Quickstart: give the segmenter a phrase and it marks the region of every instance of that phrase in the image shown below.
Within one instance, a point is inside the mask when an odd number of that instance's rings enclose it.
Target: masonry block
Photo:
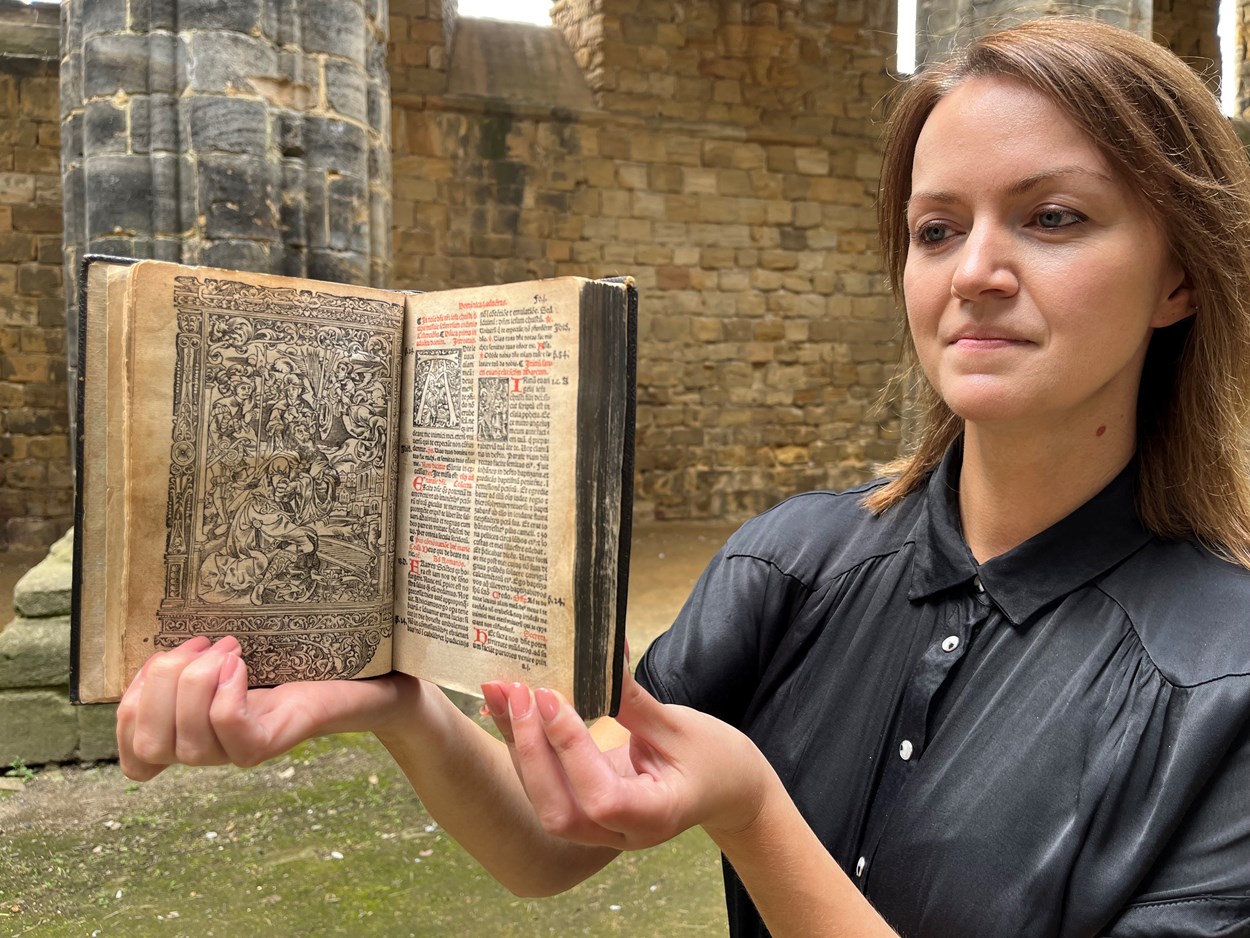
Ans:
[[[88,238],[106,238],[120,233],[124,238],[150,234],[151,168],[147,155],[135,156],[110,155],[86,159],[84,168],[85,186],[86,231]]]
[[[364,12],[359,0],[300,0],[300,39],[305,51],[312,53],[329,53],[354,62],[363,62],[365,58],[365,34]]]
[[[267,107],[263,102],[238,98],[206,95],[192,98],[184,109],[184,117],[193,149],[200,153],[216,152],[246,154],[256,157],[264,157],[267,143]]]
[[[0,690],[0,765],[7,765],[19,759],[31,764],[68,761],[74,756],[78,746],[79,735],[78,716],[70,703],[64,687],[33,690]]]
[[[68,616],[57,616],[50,618],[15,618],[0,633],[0,688],[27,688],[66,684],[69,676],[70,621]]]
[[[210,239],[233,239],[242,238],[272,241],[277,239],[279,193],[277,189],[279,174],[277,167],[260,159],[248,156],[211,155],[202,157],[199,166],[199,208],[204,217],[204,235]]]
[[[325,89],[327,102],[331,109],[338,113],[356,120],[365,120],[369,117],[366,78],[363,67],[355,62],[336,60],[327,60],[325,64]]]
[[[77,759],[81,761],[93,761],[115,759],[118,754],[116,736],[116,704],[96,704],[76,707],[79,735],[78,742]]]
[[[269,270],[273,246],[265,243],[248,240],[231,240],[221,239],[205,244],[196,262],[204,265],[245,270]]]
[[[127,24],[127,0],[92,0],[79,6],[76,11],[81,19],[81,38],[90,38],[101,35],[126,31]]]
[[[251,77],[272,77],[278,74],[278,52],[269,42],[250,36],[224,30],[206,29],[191,34],[186,56],[186,79],[193,93],[225,93],[228,89],[249,87],[247,79]]]
[[[232,31],[247,34],[259,29],[261,21],[261,0],[231,0],[227,3],[220,0],[178,0],[177,7],[178,25],[180,30],[208,29]]]
[[[360,127],[340,121],[306,115],[303,122],[303,136],[305,156],[309,169],[329,169],[342,173],[364,177],[367,172],[367,143],[364,130]]]
[[[122,153],[127,152],[129,141],[127,122],[127,109],[116,106],[112,98],[90,101],[84,111],[82,127],[83,137],[82,144],[85,153],[94,154],[115,152]]]
[[[70,611],[70,596],[72,576],[73,535],[71,531],[55,543],[46,557],[19,580],[14,590],[14,604],[19,614],[29,619],[67,616]]]
[[[104,35],[87,40],[84,46],[84,69],[83,92],[87,99],[112,95],[119,91],[125,91],[129,94],[142,93],[148,91],[149,46],[147,37],[142,35],[124,35]]]

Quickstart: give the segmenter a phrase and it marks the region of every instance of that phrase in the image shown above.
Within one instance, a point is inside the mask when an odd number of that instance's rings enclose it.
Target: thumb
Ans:
[[[625,669],[619,710],[615,719],[634,736],[639,736],[665,749],[665,744],[675,739],[679,732],[675,721],[666,706],[657,700],[636,680],[630,671]]]

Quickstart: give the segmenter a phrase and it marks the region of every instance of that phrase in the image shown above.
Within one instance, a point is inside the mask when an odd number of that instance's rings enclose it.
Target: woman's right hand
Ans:
[[[138,781],[150,780],[170,764],[252,766],[283,753],[307,739],[339,732],[370,731],[383,735],[396,729],[412,714],[422,690],[419,680],[398,674],[365,681],[300,682],[249,690],[247,672],[238,641],[229,635],[213,643],[201,635],[173,650],[155,655],[145,663],[122,698],[117,715],[117,736],[121,766],[125,776]]]

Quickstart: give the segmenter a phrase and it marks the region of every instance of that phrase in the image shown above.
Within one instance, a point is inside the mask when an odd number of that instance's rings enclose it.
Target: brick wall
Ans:
[[[65,353],[66,335],[61,263],[62,208],[59,175],[59,93],[54,44],[47,59],[34,54],[0,56],[0,549],[44,549],[65,532],[72,522],[72,481],[69,463]],[[0,26],[13,37],[24,30],[55,36],[55,13],[11,3],[0,4]]]
[[[877,393],[897,361],[897,320],[875,251],[874,201],[878,164],[873,106],[892,83],[885,70],[893,3],[745,3],[742,15],[718,16],[733,4],[672,4],[638,0],[578,0],[555,8],[601,107],[577,112],[441,94],[443,65],[433,53],[442,3],[396,0],[392,8],[395,284],[426,289],[546,276],[634,274],[642,292],[637,493],[641,517],[731,517],[754,513],[794,490],[858,482],[876,461],[896,453],[897,422],[870,414]]]

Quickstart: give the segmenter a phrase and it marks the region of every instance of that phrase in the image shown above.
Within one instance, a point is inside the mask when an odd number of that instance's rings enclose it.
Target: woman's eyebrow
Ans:
[[[1113,184],[1117,181],[1107,173],[1075,165],[1040,171],[1024,177],[1010,184],[1005,190],[1005,195],[1014,196],[1024,194],[1042,184],[1066,176],[1082,176]],[[915,201],[922,201],[942,205],[957,203],[961,198],[953,192],[946,190],[913,192],[907,200],[906,209]]]

